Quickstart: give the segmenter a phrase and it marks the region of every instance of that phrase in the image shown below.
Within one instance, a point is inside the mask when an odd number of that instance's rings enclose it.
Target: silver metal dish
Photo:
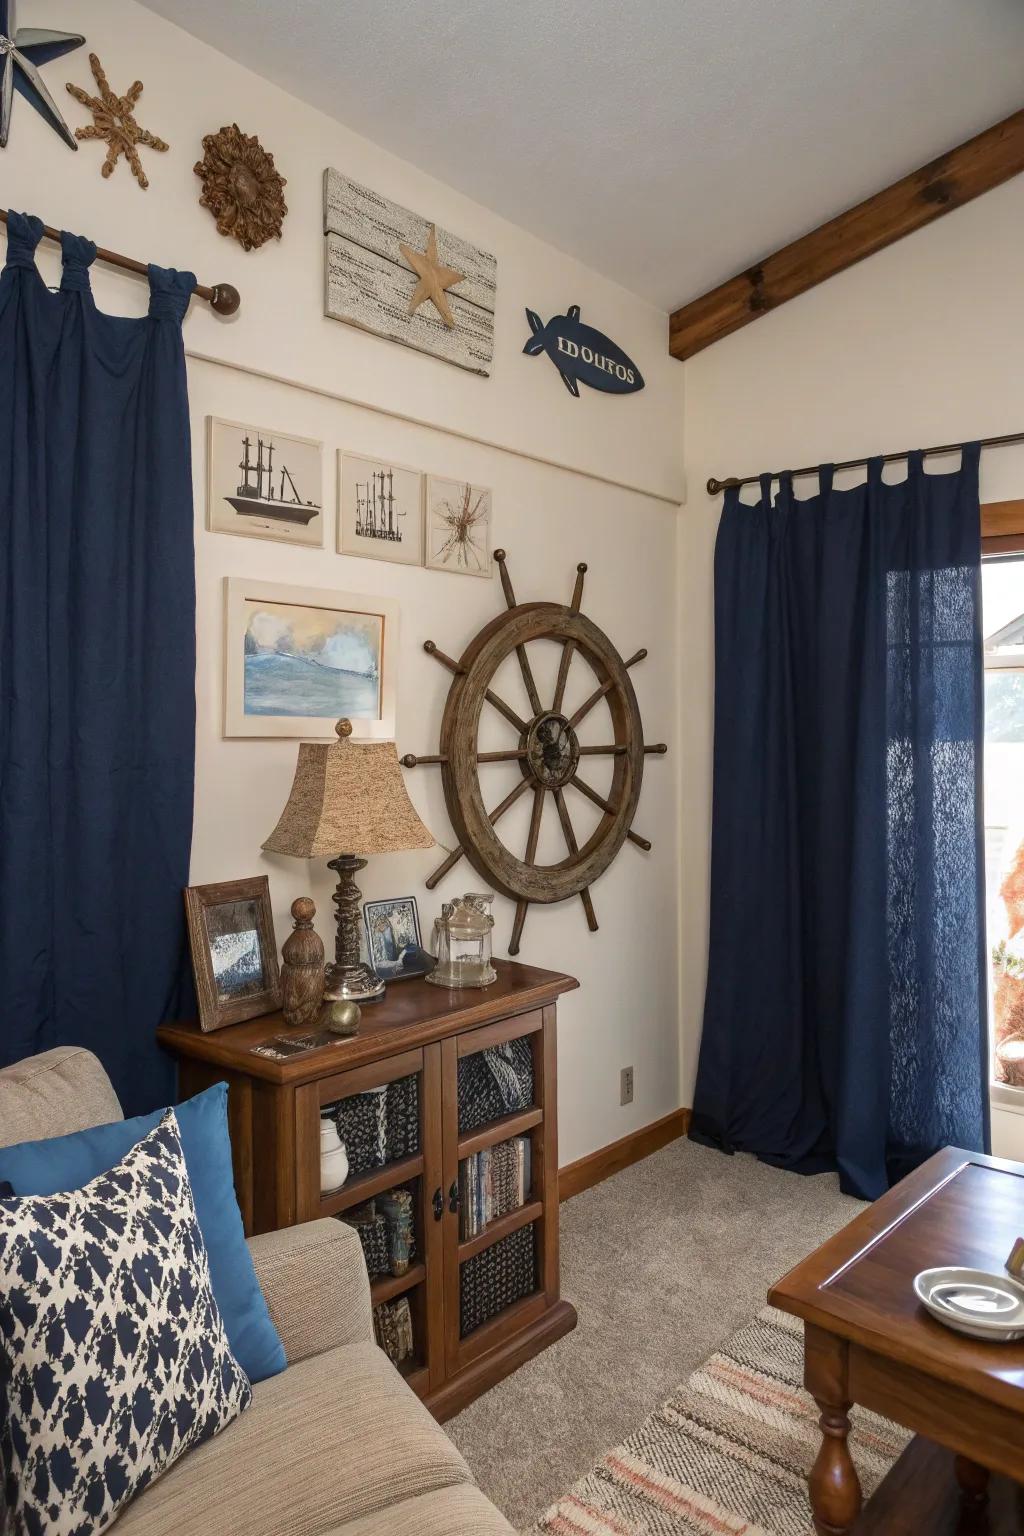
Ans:
[[[946,1326],[969,1337],[995,1342],[1010,1342],[1024,1338],[1024,1286],[1008,1275],[967,1268],[943,1267],[924,1270],[915,1277],[914,1288],[917,1297],[933,1317]]]

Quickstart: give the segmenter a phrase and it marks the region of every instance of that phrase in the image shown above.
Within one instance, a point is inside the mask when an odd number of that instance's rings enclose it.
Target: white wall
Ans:
[[[699,1044],[706,964],[712,721],[712,556],[721,498],[708,498],[703,488],[708,475],[725,477],[1012,432],[1024,429],[1024,308],[1020,301],[1021,248],[1024,241],[1024,176],[917,233],[724,340],[687,363],[684,432],[689,499],[680,532],[683,765],[682,858],[686,874],[682,912],[682,1101],[690,1104]],[[982,500],[1024,496],[1024,450],[1004,448],[982,456]],[[998,1110],[993,1117],[996,1151],[1024,1157],[1024,1118]],[[815,482],[803,481],[796,488],[809,495]]]
[[[143,259],[195,270],[202,282],[232,281],[242,293],[242,312],[228,324],[194,301],[184,327],[190,363],[198,593],[198,730],[193,882],[269,872],[280,940],[292,897],[312,888],[328,943],[330,879],[327,869],[260,854],[290,787],[296,743],[222,739],[222,578],[230,573],[397,597],[402,605],[398,729],[399,751],[434,751],[447,678],[421,650],[424,638],[455,655],[502,604],[500,585],[334,554],[335,449],[343,445],[493,486],[496,543],[506,546],[520,599],[569,598],[577,560],[589,561],[585,608],[627,654],[644,644],[651,658],[633,673],[649,737],[669,741],[672,756],[649,761],[637,827],[656,843],[649,857],[629,845],[593,892],[602,930],[589,936],[579,902],[529,913],[521,959],[574,972],[583,985],[562,1004],[560,1054],[561,1158],[565,1163],[670,1111],[678,1104],[678,669],[676,647],[677,513],[666,501],[533,462],[533,454],[680,501],[683,370],[667,356],[665,315],[271,86],[129,0],[88,0],[78,5],[22,0],[20,22],[85,31],[87,47],[44,70],[73,127],[88,119],[62,89],[65,80],[89,84],[88,48],[97,51],[116,91],[144,80],[138,120],[171,142],[167,155],[142,150],[151,187],[141,192],[123,164],[108,182],[98,175],[103,151],[89,143],[72,155],[23,100],[16,99],[10,146],[0,156],[0,205],[18,207]],[[487,381],[322,318],[321,176],[331,164],[496,253],[499,285],[494,374]],[[317,551],[206,532],[204,418],[210,412],[323,439],[326,451],[327,548]],[[288,181],[284,239],[250,255],[216,233],[192,171],[203,134],[233,120],[261,137]],[[645,392],[618,400],[589,392],[570,399],[547,360],[523,357],[526,304],[547,315],[575,302],[634,357],[648,380]],[[426,929],[443,899],[481,882],[463,865],[432,895],[422,885],[444,852],[374,859],[362,880],[366,897],[415,892]],[[435,769],[409,774],[410,791],[427,824],[443,844],[453,841]],[[101,307],[122,314],[145,310],[145,284],[96,268],[94,287]],[[511,454],[330,398],[333,393],[507,446]],[[635,1064],[635,1103],[618,1107],[619,1068]],[[223,366],[225,360],[314,387],[296,388]],[[562,858],[554,824],[547,824],[540,856]],[[501,902],[497,930],[504,953],[512,910]],[[509,837],[525,841],[526,825],[508,816]],[[56,274],[53,252],[42,249],[39,266]]]

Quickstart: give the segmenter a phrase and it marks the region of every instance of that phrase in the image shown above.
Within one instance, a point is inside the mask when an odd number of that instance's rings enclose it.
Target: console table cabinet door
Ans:
[[[343,1220],[347,1212],[395,1188],[411,1188],[414,1196],[415,1254],[405,1276],[388,1275],[371,1278],[371,1302],[374,1308],[406,1296],[411,1310],[416,1355],[404,1373],[421,1396],[440,1386],[445,1378],[443,1331],[442,1227],[435,1211],[435,1195],[441,1184],[440,1045],[430,1045],[326,1077],[296,1089],[296,1138],[297,1220],[302,1221],[328,1215]],[[417,1078],[418,1131],[414,1148],[401,1148],[403,1155],[372,1169],[353,1172],[339,1191],[320,1193],[319,1125],[322,1109],[410,1078]]]
[[[556,1104],[547,1080],[556,1055],[554,1008],[514,1016],[442,1042],[443,1168],[448,1197],[444,1215],[444,1328],[446,1369],[451,1378],[543,1317],[549,1306],[546,1278],[549,1267],[557,1280],[557,1144],[553,1164],[547,1142],[549,1131],[545,1104]],[[460,1176],[465,1159],[523,1135],[530,1145],[530,1172],[523,1205],[493,1219],[481,1232],[460,1239]],[[529,1042],[533,1092],[529,1105],[480,1125],[462,1123],[467,1105],[460,1104],[459,1067],[472,1057],[515,1039]],[[528,1285],[523,1276],[530,1267],[533,1275]]]

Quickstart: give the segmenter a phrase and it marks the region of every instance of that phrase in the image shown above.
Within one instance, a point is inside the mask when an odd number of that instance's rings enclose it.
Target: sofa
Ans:
[[[343,1536],[513,1536],[512,1528],[477,1488],[465,1461],[373,1340],[368,1278],[358,1237],[336,1220],[318,1220],[249,1240],[258,1279],[288,1358],[286,1371],[254,1386],[252,1406],[219,1435],[187,1454],[125,1510],[115,1525],[120,1536]],[[62,1135],[124,1117],[113,1088],[96,1056],[78,1047],[59,1047],[0,1070],[0,1146]]]

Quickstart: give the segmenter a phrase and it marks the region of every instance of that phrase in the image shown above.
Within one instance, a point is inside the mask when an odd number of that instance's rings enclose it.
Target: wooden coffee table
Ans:
[[[946,1329],[923,1310],[913,1293],[913,1277],[922,1269],[949,1264],[1001,1271],[1016,1237],[1024,1234],[1024,1165],[948,1148],[928,1161],[783,1278],[769,1293],[770,1304],[805,1319],[805,1384],[821,1409],[822,1444],[810,1476],[810,1501],[818,1536],[842,1536],[855,1529],[863,1500],[848,1446],[849,1409],[856,1402],[955,1452],[957,1480],[969,1500],[982,1501],[991,1472],[1024,1481],[1024,1345],[977,1342]],[[877,1500],[896,1497],[887,1479],[865,1511],[864,1521]]]

